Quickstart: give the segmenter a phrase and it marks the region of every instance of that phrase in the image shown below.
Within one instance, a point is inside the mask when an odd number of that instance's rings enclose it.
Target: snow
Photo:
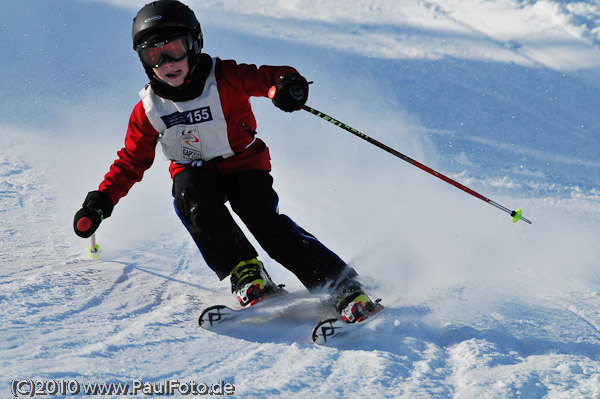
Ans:
[[[324,312],[321,298],[308,295],[295,277],[260,252],[272,277],[292,292],[273,321],[215,335],[196,327],[200,308],[216,303],[233,304],[227,281],[219,282],[206,265],[173,211],[167,164],[160,157],[96,233],[102,252],[97,260],[85,255],[87,243],[72,233],[72,218],[88,191],[95,189],[121,146],[129,114],[146,79],[129,42],[131,19],[144,0],[32,1],[1,4],[0,177],[0,396],[9,398],[13,379],[61,380],[82,382],[160,383],[168,380],[234,384],[236,397],[403,398],[600,398],[600,248],[597,243],[600,231],[600,134],[596,107],[600,102],[600,1],[532,0],[405,1],[361,0],[352,2],[245,0],[189,2],[202,22],[207,53],[244,62],[294,65],[313,83],[309,104],[466,185],[510,209],[520,207],[533,224],[512,223],[508,215],[341,130],[305,112],[283,114],[264,99],[253,99],[260,135],[270,146],[281,209],[355,267],[374,296],[382,297],[387,310],[338,348],[319,348],[310,343],[310,329]]]

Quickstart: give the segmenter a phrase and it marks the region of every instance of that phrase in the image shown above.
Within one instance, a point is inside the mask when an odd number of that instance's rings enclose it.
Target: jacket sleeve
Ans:
[[[292,72],[298,72],[295,68],[288,66],[275,66],[263,65],[259,67],[252,64],[238,64],[232,60],[220,60],[219,58],[218,63],[217,71],[221,74],[222,80],[232,87],[242,91],[249,97],[266,97],[271,86],[275,85],[282,74]]]
[[[123,148],[117,152],[118,158],[114,161],[104,179],[99,186],[99,190],[108,194],[114,205],[123,197],[127,194],[131,187],[137,182],[141,181],[144,173],[153,163],[155,156],[156,146],[159,134],[150,123],[146,115],[142,102],[140,101],[134,108],[130,118]]]
[[[297,72],[294,68],[287,66],[258,66],[251,64],[239,64],[232,60],[223,60],[216,58],[215,73],[223,111],[228,127],[229,140],[233,150],[237,153],[245,150],[253,139],[248,133],[247,128],[251,131],[257,131],[257,123],[251,108],[250,97],[267,97],[269,89],[276,84],[281,74],[289,72]]]

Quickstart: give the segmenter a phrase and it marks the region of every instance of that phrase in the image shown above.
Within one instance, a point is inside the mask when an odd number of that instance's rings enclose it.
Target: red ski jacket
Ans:
[[[226,123],[226,140],[231,155],[207,160],[202,159],[202,166],[197,166],[172,160],[169,169],[172,178],[182,170],[189,167],[211,167],[224,174],[233,173],[244,170],[271,170],[268,148],[261,140],[255,138],[252,133],[256,130],[256,121],[249,102],[249,97],[267,97],[268,89],[275,84],[282,73],[297,72],[294,68],[286,66],[261,66],[238,64],[232,60],[222,60],[214,58],[214,76],[224,119]],[[131,187],[142,179],[144,173],[154,162],[156,147],[167,127],[178,128],[178,123],[182,121],[180,135],[185,134],[185,129],[190,130],[190,123],[185,121],[183,115],[169,115],[161,116],[156,123],[156,110],[152,118],[154,124],[150,122],[149,115],[150,110],[146,110],[142,99],[134,108],[130,117],[124,147],[116,153],[118,158],[114,161],[98,189],[108,194],[114,205],[127,194]],[[159,98],[159,102],[168,106],[178,106],[182,104]],[[188,116],[199,114],[200,107],[195,114],[188,110]],[[160,119],[168,121],[166,126],[160,123]],[[192,129],[202,129],[201,124]],[[147,89],[140,93],[141,97]],[[205,92],[210,89],[205,87]]]

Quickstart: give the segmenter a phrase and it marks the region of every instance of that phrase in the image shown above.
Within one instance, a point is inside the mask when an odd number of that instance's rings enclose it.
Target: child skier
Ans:
[[[202,52],[203,37],[200,25],[192,10],[177,0],[158,0],[144,6],[134,18],[132,31],[133,45],[150,80],[140,94],[141,100],[134,108],[130,118],[124,146],[96,191],[89,192],[74,219],[74,228],[77,235],[87,238],[95,232],[102,220],[110,216],[114,206],[153,163],[156,144],[160,141],[164,155],[170,162],[175,210],[192,237],[208,265],[221,280],[230,277],[232,290],[242,306],[249,306],[262,296],[271,294],[279,288],[268,275],[256,251],[235,222],[225,205],[227,201],[270,257],[294,273],[310,291],[327,289],[332,295],[333,305],[346,322],[355,322],[376,306],[365,294],[357,280],[357,273],[313,236],[284,215],[278,213],[278,197],[272,186],[271,167],[268,149],[263,141],[256,137],[256,122],[249,101],[249,97],[270,97],[275,106],[287,112],[301,109],[308,96],[308,82],[294,68],[286,66],[255,66],[214,58]]]

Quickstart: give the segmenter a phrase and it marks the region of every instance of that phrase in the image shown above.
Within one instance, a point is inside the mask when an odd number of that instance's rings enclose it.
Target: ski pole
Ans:
[[[90,240],[90,245],[88,248],[87,253],[90,258],[99,258],[100,246],[96,244],[95,235],[95,233],[91,235]]]
[[[520,220],[532,225],[531,221],[522,216],[522,209],[517,209],[512,211],[456,181],[411,158],[388,146],[351,127],[344,123],[337,120],[326,114],[304,104],[302,109],[327,121],[384,150],[391,154],[428,173],[485,202],[507,213],[512,217],[512,221],[515,223]]]

